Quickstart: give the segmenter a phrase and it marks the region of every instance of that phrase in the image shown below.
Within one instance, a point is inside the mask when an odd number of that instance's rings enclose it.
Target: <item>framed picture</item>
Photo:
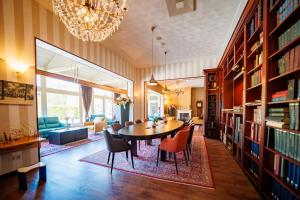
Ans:
[[[0,80],[0,104],[8,104],[25,105],[29,105],[33,104],[34,98],[34,87],[32,84],[28,84],[15,82],[10,81]]]

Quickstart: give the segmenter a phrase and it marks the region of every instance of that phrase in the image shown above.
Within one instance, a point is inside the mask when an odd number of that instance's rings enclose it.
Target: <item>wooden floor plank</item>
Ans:
[[[42,161],[47,164],[47,183],[38,185],[38,170],[28,174],[28,189],[26,192],[18,190],[18,183],[17,176],[9,176],[0,179],[0,199],[56,199],[59,197],[65,199],[157,199],[170,200],[183,199],[200,200],[198,199],[213,200],[217,199],[224,200],[228,199],[232,200],[237,199],[249,200],[262,199],[252,185],[232,158],[221,142],[214,140],[206,139],[207,148],[211,163],[216,189],[207,189],[156,180],[116,170],[114,170],[112,176],[108,168],[102,167],[84,162],[77,161],[86,156],[105,148],[105,143],[103,140],[94,142],[51,155],[43,158]]]

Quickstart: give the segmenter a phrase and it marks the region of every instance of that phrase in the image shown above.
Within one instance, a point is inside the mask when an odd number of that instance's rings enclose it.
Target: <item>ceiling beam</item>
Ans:
[[[127,90],[115,88],[108,86],[95,83],[83,80],[81,80],[66,76],[49,72],[37,69],[36,74],[45,76],[53,78],[60,79],[66,81],[73,82],[77,81],[78,83],[78,84],[90,87],[101,89],[109,91],[120,94],[128,94],[128,92]]]

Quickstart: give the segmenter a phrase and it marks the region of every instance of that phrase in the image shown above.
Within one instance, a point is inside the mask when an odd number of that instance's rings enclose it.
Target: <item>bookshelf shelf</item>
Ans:
[[[300,3],[295,10],[291,13],[278,25],[270,32],[269,36],[277,35],[281,33],[288,28],[288,27],[291,23],[291,22],[295,21],[300,13]]]
[[[300,162],[289,157],[284,155],[281,153],[280,152],[268,147],[265,147],[265,149],[274,154],[278,154],[279,155],[286,160],[299,166],[300,166]]]
[[[262,24],[264,23],[260,23],[260,24],[253,34],[252,35],[248,40],[247,43],[252,43],[254,41],[258,39],[256,38],[260,35],[259,34],[262,30]]]
[[[263,46],[262,42],[257,48],[250,52],[250,53],[247,58],[250,59],[260,52],[262,49],[262,44]]]
[[[240,73],[235,76],[233,80],[236,80],[243,77],[244,71],[241,71]]]
[[[248,136],[245,136],[245,140],[246,139],[257,144],[259,144],[259,142],[255,140]]]
[[[258,179],[255,177],[254,176],[251,172],[248,171],[248,169],[244,169],[246,170],[243,170],[245,174],[249,177],[250,181],[256,186],[254,187],[258,187]]]
[[[247,88],[247,91],[254,89],[255,89],[262,86],[262,83],[260,83],[256,85],[249,88]]]
[[[293,100],[289,100],[274,102],[268,102],[268,105],[280,104],[284,104],[293,103],[300,102],[300,99],[291,99]]]
[[[260,125],[262,124],[258,123],[248,120],[246,120],[246,123],[255,124]]]
[[[291,71],[289,71],[285,73],[281,74],[269,79],[268,81],[270,82],[280,80],[283,78],[285,78],[285,77],[295,73],[298,72],[300,72],[300,66],[297,67],[297,68]]]
[[[247,71],[247,75],[249,75],[255,72],[260,69],[261,69],[262,65],[263,64],[259,64],[259,65],[255,67],[248,72]]]
[[[237,60],[235,64],[236,65],[240,63],[242,61],[243,61],[244,56],[240,56]]]
[[[249,153],[250,152],[245,151],[245,156],[246,154],[249,158],[255,162],[257,162],[255,163],[259,165],[260,162],[259,159],[256,158]]]
[[[282,128],[278,128],[274,126],[266,125],[268,127],[281,130],[284,131],[290,132],[298,134],[300,134],[300,130],[286,129]]]
[[[275,59],[282,55],[286,52],[294,47],[298,44],[299,44],[300,40],[300,36],[298,37],[286,45],[282,48],[278,50],[274,53],[267,58],[269,59]]]
[[[283,0],[277,0],[277,2],[270,8],[269,12],[271,13],[276,12],[280,5],[282,4]]]
[[[253,107],[260,106],[263,104],[260,102],[247,102],[245,105],[248,107]]]
[[[266,168],[263,169],[278,182],[282,185],[294,195],[299,198],[300,198],[300,193],[293,188],[292,189],[290,185],[286,183],[284,179],[276,175],[270,170]]]

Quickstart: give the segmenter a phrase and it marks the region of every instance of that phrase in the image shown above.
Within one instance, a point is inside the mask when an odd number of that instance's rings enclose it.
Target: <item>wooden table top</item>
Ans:
[[[184,124],[184,122],[176,120],[171,120],[166,123],[162,122],[164,121],[159,121],[157,126],[154,129],[152,126],[153,122],[146,122],[138,124],[135,124],[128,127],[124,127],[117,132],[124,137],[130,139],[140,139],[138,140],[149,139],[160,138],[172,133],[173,132],[179,130]]]

